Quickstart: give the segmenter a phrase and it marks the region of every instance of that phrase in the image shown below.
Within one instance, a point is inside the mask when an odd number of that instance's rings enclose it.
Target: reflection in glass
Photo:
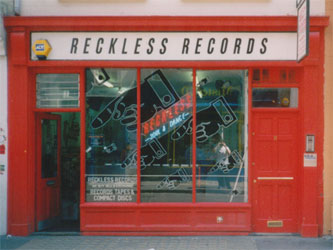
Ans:
[[[93,68],[86,71],[86,201],[91,202],[136,202],[136,161],[128,162],[127,159],[132,155],[136,158],[136,135],[137,113],[136,105],[137,101],[136,90],[136,70],[128,69],[113,69]]]
[[[197,120],[196,133],[196,157],[197,161],[196,176],[196,190],[197,194],[196,199],[199,202],[247,202],[247,170],[244,164],[245,152],[245,137],[246,113],[245,109],[246,97],[245,91],[246,71],[228,70],[229,71],[210,70],[212,71],[197,71],[197,79],[196,90],[197,94],[196,113]]]
[[[140,103],[141,146],[140,150],[141,192],[140,202],[192,202],[193,195],[192,184],[193,179],[192,146],[193,97],[192,93],[193,78],[192,69],[143,69],[140,73]],[[136,70],[95,68],[87,70],[86,77],[86,202],[135,202],[137,186],[137,95]],[[211,71],[197,71],[196,88],[196,173],[196,201],[201,202],[247,202],[246,128],[247,124],[246,95],[247,78],[246,71],[237,70]]]
[[[252,106],[255,107],[261,107],[282,108],[297,108],[298,106],[298,88],[254,88],[252,91]]]
[[[42,155],[42,178],[49,178],[56,177],[57,175],[58,153],[58,141],[57,124],[57,120],[43,119],[42,122],[42,143],[41,147]]]
[[[141,71],[141,135],[141,200],[143,202],[192,202],[192,146],[191,137],[188,131],[192,114],[192,70],[182,69],[146,69]]]

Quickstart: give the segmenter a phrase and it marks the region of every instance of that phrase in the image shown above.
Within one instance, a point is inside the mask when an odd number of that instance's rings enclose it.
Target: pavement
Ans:
[[[91,236],[69,235],[55,234],[57,235],[34,235],[26,237],[0,236],[0,249],[20,249],[33,250],[37,249],[50,250],[72,250],[76,249],[81,250],[115,250],[119,249],[124,250],[333,250],[333,240],[332,236],[326,236],[319,238],[304,238],[295,235],[289,236],[274,236],[270,235],[262,236],[161,236]]]

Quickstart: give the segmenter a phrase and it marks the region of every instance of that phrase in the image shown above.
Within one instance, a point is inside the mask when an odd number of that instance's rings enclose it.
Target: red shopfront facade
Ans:
[[[324,30],[329,20],[324,17],[310,18],[310,48],[308,57],[298,64],[292,52],[297,23],[295,17],[37,17],[11,17],[4,20],[8,34],[9,154],[8,233],[14,235],[26,235],[45,228],[61,216],[65,217],[67,203],[78,210],[74,215],[80,224],[80,233],[88,235],[221,235],[225,234],[242,235],[253,233],[298,233],[303,236],[314,237],[322,234],[323,193],[323,94]],[[44,58],[36,58],[35,52],[50,46],[52,51]]]

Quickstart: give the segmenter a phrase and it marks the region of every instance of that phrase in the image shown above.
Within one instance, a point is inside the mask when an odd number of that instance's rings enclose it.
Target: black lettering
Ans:
[[[225,54],[227,50],[228,46],[228,38],[224,38],[221,43],[221,49],[220,50],[221,54]]]
[[[161,44],[163,48],[161,49],[160,50],[160,54],[165,54],[166,50],[166,45],[165,44],[169,41],[167,40],[169,39],[166,38],[162,39],[162,40]]]
[[[125,51],[126,43],[127,42],[127,38],[125,38],[123,44],[122,50],[122,54],[127,54],[127,51]]]
[[[263,54],[265,54],[267,50],[266,43],[268,42],[268,38],[263,38],[262,43],[261,41],[262,48],[260,49],[260,53]]]
[[[76,54],[77,52],[77,47],[79,40],[78,38],[72,38],[72,43],[70,53],[72,54]]]
[[[156,39],[152,38],[150,39],[149,39],[148,43],[149,49],[147,49],[147,53],[150,54],[153,52],[153,45],[152,44],[156,41],[154,40]]]
[[[91,38],[86,38],[85,41],[83,53],[86,54],[87,54],[90,52],[88,51],[87,50],[90,45]]]
[[[201,47],[201,42],[203,39],[202,38],[198,38],[197,41],[195,50],[195,54],[200,54],[199,48]]]
[[[115,54],[115,45],[118,39],[119,38],[112,38],[110,42],[109,52],[108,53],[110,54],[112,50],[112,54]]]
[[[215,39],[213,38],[211,38],[208,43],[207,53],[210,54],[212,54],[214,50],[214,47],[210,47],[213,45],[211,44],[215,44]]]
[[[250,38],[248,42],[247,53],[247,54],[251,54],[253,52],[254,44],[255,40],[252,38]]]
[[[240,52],[240,47],[242,40],[240,38],[236,38],[235,42],[234,51],[233,53],[236,54],[236,53],[239,54]]]
[[[137,38],[136,40],[135,51],[134,49],[134,54],[139,54],[138,49],[141,45],[140,43],[142,40],[142,38]]]
[[[188,38],[184,38],[183,46],[182,50],[182,54],[188,54],[189,48],[190,39]]]
[[[99,38],[97,42],[96,51],[97,54],[100,54],[102,52],[102,48],[101,45],[104,44],[104,39],[103,38]]]

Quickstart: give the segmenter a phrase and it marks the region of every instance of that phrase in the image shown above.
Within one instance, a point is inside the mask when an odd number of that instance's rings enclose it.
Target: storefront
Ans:
[[[306,236],[322,235],[323,101],[323,67],[324,29],[328,22],[326,17],[311,18],[309,55],[301,63],[296,60],[296,17],[40,17],[13,17],[5,19],[8,36],[9,82],[9,200],[8,233],[15,235],[25,235],[47,228],[59,214],[79,221],[81,233],[90,235],[119,234],[183,235],[204,234],[296,233]]]

